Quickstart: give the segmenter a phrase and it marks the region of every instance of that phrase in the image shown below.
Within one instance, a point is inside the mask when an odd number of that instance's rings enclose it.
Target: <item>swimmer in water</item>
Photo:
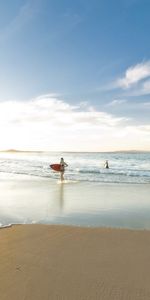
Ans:
[[[109,168],[108,161],[109,160],[106,160],[104,166],[107,170]]]

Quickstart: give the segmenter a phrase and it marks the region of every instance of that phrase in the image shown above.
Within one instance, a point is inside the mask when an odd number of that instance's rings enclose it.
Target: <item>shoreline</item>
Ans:
[[[0,230],[0,241],[1,245],[0,250],[0,282],[1,300],[15,300],[19,299],[34,300],[64,299],[67,300],[87,299],[120,300],[126,299],[139,300],[150,300],[150,288],[149,284],[150,270],[150,231],[146,230],[139,230],[103,228],[86,228],[70,226],[33,224],[31,225],[15,225],[4,230]]]
[[[148,228],[136,228],[120,227],[102,226],[87,226],[67,224],[55,223],[51,224],[45,223],[25,223],[20,223],[16,224],[11,223],[13,224],[4,225],[0,226],[0,231],[2,230],[20,226],[36,226],[57,227],[71,228],[76,229],[74,228],[94,230],[96,229],[101,230],[110,230],[115,231],[119,230],[120,231],[143,232],[150,232],[150,229]]]
[[[149,201],[150,185],[146,184],[103,184],[94,184],[67,182],[61,184],[57,182],[52,182],[46,179],[39,182],[39,180],[31,180],[27,179],[19,180],[6,180],[0,182],[1,195],[0,208],[0,222],[2,226],[13,224],[57,224],[87,227],[102,227],[136,229],[150,229],[150,221],[149,217],[150,213],[150,205]]]

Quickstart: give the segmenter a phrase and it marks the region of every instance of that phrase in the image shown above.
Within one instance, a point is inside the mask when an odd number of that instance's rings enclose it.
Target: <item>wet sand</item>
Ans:
[[[88,299],[117,300],[149,300],[150,298],[150,231],[140,231],[121,229],[88,228],[48,225],[19,225],[8,228],[0,229],[0,300],[44,300],[63,299],[69,300],[80,299],[84,300]]]
[[[1,194],[0,203],[0,225],[17,224],[56,224],[80,226],[108,227],[112,227],[136,229],[150,229],[150,203],[149,199],[150,191],[150,184],[106,184],[71,182],[61,184],[56,181],[51,181],[47,179],[42,180],[28,177],[16,177],[11,180],[0,180],[0,190]]]

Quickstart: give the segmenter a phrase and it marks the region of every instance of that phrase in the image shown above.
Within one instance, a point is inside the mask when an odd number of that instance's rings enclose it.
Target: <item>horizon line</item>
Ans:
[[[104,151],[68,151],[62,150],[64,151],[56,150],[27,150],[11,149],[6,149],[4,150],[0,150],[0,153],[4,152],[8,152],[11,153],[9,152],[16,153],[20,152],[23,153],[40,153],[47,152],[54,153],[52,152],[69,153],[110,153],[127,152],[136,152],[134,153],[143,152],[150,152],[150,150],[139,150],[135,149],[125,150],[127,149],[122,150],[118,150]]]

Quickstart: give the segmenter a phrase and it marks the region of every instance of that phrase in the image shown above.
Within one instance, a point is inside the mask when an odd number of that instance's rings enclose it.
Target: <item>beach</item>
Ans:
[[[0,213],[0,220],[1,224],[0,235],[0,300],[32,300],[83,299],[146,300],[150,299],[149,279],[150,275],[150,230],[149,212],[150,212],[149,198],[150,186],[146,184],[103,184],[66,181],[62,184],[58,181],[53,182],[47,179],[40,179],[20,176],[1,180],[0,185],[1,190]]]
[[[150,288],[149,284],[150,272],[150,232],[123,229],[71,227],[72,226],[48,225],[18,225],[0,230],[0,299],[3,300],[19,300],[24,299],[28,300],[71,299],[110,299],[115,300],[119,299],[146,300],[150,300]]]
[[[150,206],[149,197],[150,193],[149,170],[144,171],[145,161],[145,155],[139,156],[138,160],[130,154],[130,160],[132,164],[132,171],[130,165],[124,172],[121,168],[115,153],[114,164],[107,174],[102,168],[97,172],[98,159],[96,154],[87,155],[90,168],[84,168],[84,154],[79,154],[80,170],[76,169],[74,173],[72,166],[65,173],[65,181],[61,184],[59,174],[50,173],[48,162],[50,155],[38,157],[38,154],[25,156],[15,153],[16,157],[3,157],[1,161],[0,184],[1,197],[0,204],[0,300],[60,300],[86,300],[90,299],[115,300],[150,300],[149,280],[150,276]],[[140,165],[140,170],[135,170],[139,161]]]

